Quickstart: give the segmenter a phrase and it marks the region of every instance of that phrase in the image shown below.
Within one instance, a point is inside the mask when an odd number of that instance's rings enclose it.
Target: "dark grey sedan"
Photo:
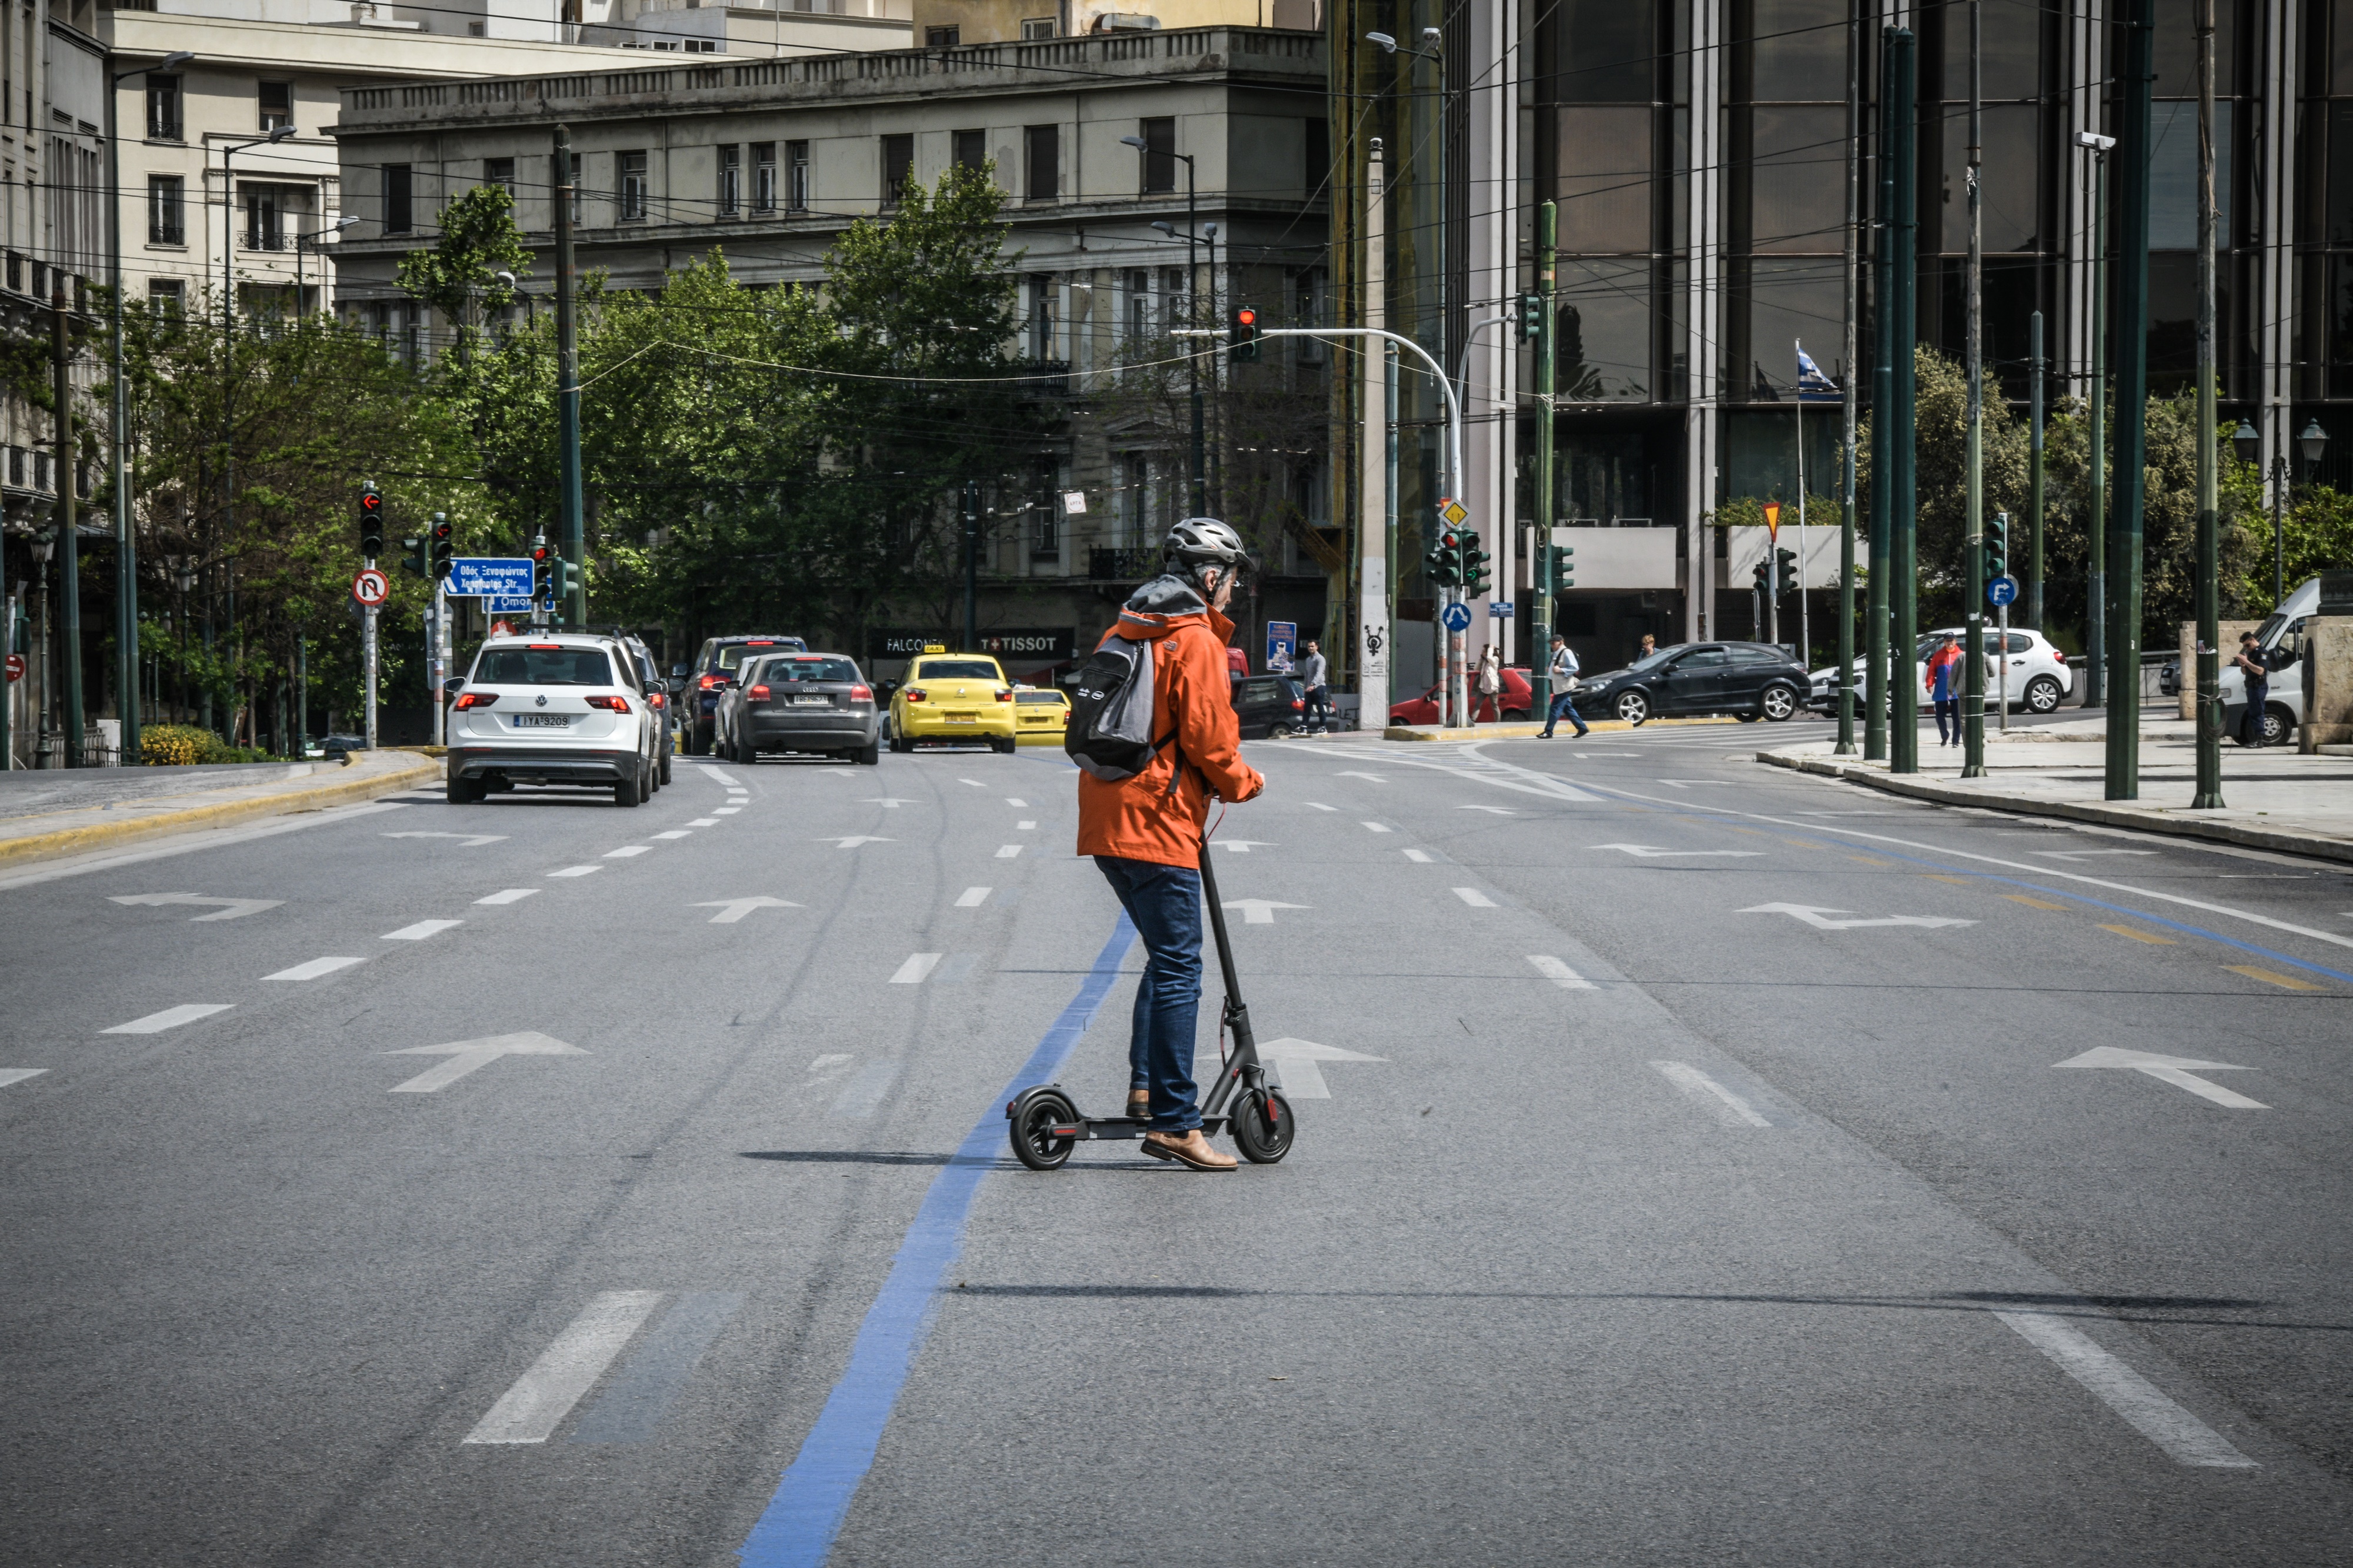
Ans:
[[[881,713],[871,688],[850,658],[829,653],[790,653],[747,660],[734,685],[723,691],[714,716],[714,748],[719,754],[743,763],[755,763],[760,753],[787,752],[829,755],[868,765],[878,763]]]

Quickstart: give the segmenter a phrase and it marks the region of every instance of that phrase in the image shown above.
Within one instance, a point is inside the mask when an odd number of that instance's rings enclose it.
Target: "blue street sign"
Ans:
[[[533,601],[527,596],[488,596],[484,605],[485,613],[494,615],[517,614],[529,614],[533,607]]]
[[[1468,605],[1454,602],[1445,606],[1440,616],[1442,623],[1450,631],[1459,633],[1467,630],[1472,618]]]
[[[1511,601],[1493,600],[1488,603],[1489,613],[1492,618],[1499,619],[1511,618],[1515,615],[1515,604]]]
[[[2020,584],[2014,577],[2006,574],[1989,580],[1987,584],[1987,595],[1989,603],[1998,607],[2009,605],[2015,601],[2019,594]]]
[[[533,563],[529,557],[503,558],[459,558],[453,560],[446,591],[453,595],[529,599],[533,588]]]

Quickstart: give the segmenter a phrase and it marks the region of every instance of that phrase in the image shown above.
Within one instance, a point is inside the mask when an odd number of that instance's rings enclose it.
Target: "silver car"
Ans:
[[[828,755],[868,765],[878,763],[881,716],[871,685],[851,658],[837,654],[797,652],[745,660],[735,684],[722,692],[714,715],[714,745],[719,753],[741,763],[753,763],[763,752],[793,752]]]
[[[610,637],[575,634],[491,638],[483,644],[449,711],[446,791],[451,804],[471,803],[519,783],[609,786],[618,805],[642,805],[654,786],[659,715],[649,704],[627,651]]]

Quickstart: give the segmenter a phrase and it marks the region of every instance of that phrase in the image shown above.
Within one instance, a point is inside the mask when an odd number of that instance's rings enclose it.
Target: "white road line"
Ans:
[[[956,908],[976,908],[984,905],[992,889],[986,886],[976,886],[965,889],[954,903]]]
[[[690,821],[687,825],[690,828],[700,827],[709,827],[720,825],[716,817],[703,817]]]
[[[1036,830],[1038,825],[1036,821],[1025,819],[1017,821],[1017,830],[1021,831]]]
[[[719,768],[707,764],[700,764],[701,771],[709,777],[723,785],[733,786],[734,781]]]
[[[1457,810],[1471,810],[1507,816],[1517,815],[1514,810],[1492,805],[1464,805],[1457,806]]]
[[[1323,803],[1310,801],[1303,803],[1311,808],[1328,813],[1336,812],[1337,808]]]
[[[504,905],[515,903],[534,894],[541,889],[534,888],[519,888],[504,889],[474,901],[477,905]]]
[[[712,808],[713,816],[718,816],[737,814],[743,807],[732,805],[716,808]]]
[[[1021,851],[1022,846],[1016,844],[1002,846],[996,853],[996,858],[1017,858]]]
[[[1423,864],[1431,863],[1432,858],[1427,851],[1417,848],[1406,848],[1401,853],[1411,862]]]
[[[1598,989],[1592,982],[1580,976],[1561,959],[1549,955],[1526,955],[1526,960],[1535,970],[1560,988],[1573,990],[1591,990]]]
[[[649,853],[651,847],[645,845],[624,846],[606,853],[603,858],[627,858]]]
[[[809,1069],[813,1074],[826,1072],[849,1063],[855,1058],[850,1054],[825,1054],[814,1058],[809,1065]]]
[[[1771,1123],[1739,1096],[1693,1067],[1679,1061],[1653,1060],[1649,1064],[1686,1093],[1695,1097],[1711,1096],[1720,1102],[1718,1115],[1729,1124],[1743,1124],[1757,1127],[1771,1127]]]
[[[570,867],[549,873],[552,878],[573,878],[583,877],[599,872],[603,868],[593,865]]]
[[[1392,831],[1389,827],[1382,824],[1365,820],[1361,825],[1369,831],[1380,834],[1387,834]]]
[[[974,780],[967,778],[959,778],[959,783],[975,787],[985,788],[988,787],[980,781]]]
[[[47,1073],[50,1069],[34,1068],[0,1068],[0,1089]]]
[[[651,836],[655,840],[671,840],[681,839],[691,835],[690,829],[674,829],[660,832]]]
[[[889,983],[896,984],[913,984],[922,983],[939,963],[944,955],[936,952],[918,952],[910,955],[891,977]]]
[[[869,1061],[860,1068],[843,1087],[828,1114],[836,1119],[864,1119],[871,1117],[893,1084],[900,1069],[900,1063],[889,1060]]]
[[[1344,771],[1334,776],[1360,778],[1377,784],[1384,784],[1388,782],[1385,778],[1366,772],[1356,771]]]
[[[1993,1313],[2180,1465],[2208,1468],[2255,1468],[2259,1467],[2218,1433],[2063,1318],[2046,1311],[2003,1310]]]
[[[533,1444],[545,1442],[577,1402],[589,1392],[664,1298],[659,1290],[604,1291],[594,1299],[462,1440],[466,1444]]]
[[[106,1034],[153,1034],[186,1024],[230,1009],[234,1005],[180,1005],[100,1032]]]
[[[1005,797],[1006,804],[1016,808],[1026,808],[1028,804],[1024,799],[1014,797]]]
[[[421,921],[385,934],[381,940],[395,941],[421,941],[464,923],[460,920],[441,919]]]
[[[1451,890],[1466,905],[1476,908],[1494,908],[1499,907],[1482,891],[1474,888],[1456,888]]]
[[[364,958],[354,956],[329,956],[314,959],[263,977],[265,981],[304,981],[321,977],[364,962]]]

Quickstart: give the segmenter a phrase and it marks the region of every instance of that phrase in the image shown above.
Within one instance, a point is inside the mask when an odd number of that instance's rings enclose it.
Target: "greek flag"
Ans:
[[[1799,373],[1798,382],[1798,396],[1799,401],[1840,401],[1842,397],[1842,390],[1831,379],[1826,376],[1799,343],[1797,347],[1797,360]]]

